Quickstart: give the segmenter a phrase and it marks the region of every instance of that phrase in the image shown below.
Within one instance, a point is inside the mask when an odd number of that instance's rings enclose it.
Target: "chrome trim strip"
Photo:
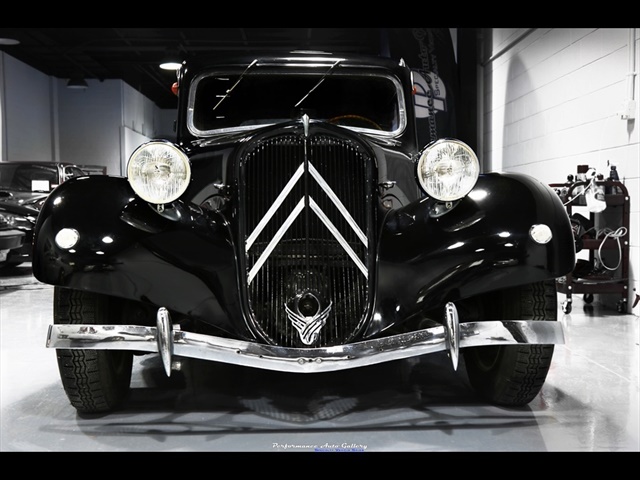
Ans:
[[[259,235],[284,201],[304,172],[304,163],[302,163],[285,186],[272,205],[247,239],[245,250],[247,253]],[[334,204],[350,226],[365,246],[368,246],[368,241],[366,236],[338,197],[311,162],[309,162],[309,171],[323,190]]]
[[[304,196],[299,202],[283,224],[276,233],[250,271],[248,275],[248,284],[250,284],[257,273],[261,268],[286,232],[304,208]],[[324,213],[314,200],[310,196],[309,201],[311,208],[325,225],[361,271],[366,278],[368,278],[368,272],[365,266],[344,238],[330,220]]]
[[[319,348],[294,348],[266,345],[175,330],[170,337],[175,355],[271,370],[298,373],[316,373],[343,370],[444,351],[447,347],[445,327],[438,326],[414,332],[339,346]],[[48,348],[111,350],[128,350],[158,353],[157,328],[138,326],[65,324],[61,325],[50,325],[46,344]],[[563,323],[552,321],[495,320],[495,321],[459,323],[460,348],[483,346],[526,344],[564,344]]]
[[[304,172],[304,164],[301,164],[267,212],[247,239],[245,252],[248,252],[254,242],[259,235],[284,201]]]
[[[327,216],[324,213],[314,200],[310,196],[309,202],[311,208],[325,225],[358,267],[366,278],[368,278],[368,272],[365,266],[351,247]]]
[[[252,268],[248,276],[248,284],[250,284],[252,280],[270,255],[277,244],[304,208],[304,196],[299,202],[269,243],[264,251]]]
[[[245,252],[248,253],[250,249],[262,231],[275,214],[304,173],[304,163],[301,163],[269,209],[246,240]],[[363,244],[368,248],[368,241],[366,236],[330,186],[324,179],[311,162],[308,161],[309,171],[318,184],[333,203]],[[304,207],[304,196],[298,203],[287,219],[279,229],[248,274],[248,284],[250,284],[255,276],[274,249],[276,245],[293,223]],[[335,226],[313,199],[309,196],[309,205],[351,258],[366,278],[368,278],[368,273],[365,266]]]
[[[329,185],[311,163],[309,161],[309,170],[311,174],[316,180],[320,186],[334,204],[350,226],[366,247],[368,246],[367,238],[349,212],[334,192]]]

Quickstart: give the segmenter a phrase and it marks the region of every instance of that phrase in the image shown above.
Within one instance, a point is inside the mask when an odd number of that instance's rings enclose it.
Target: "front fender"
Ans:
[[[125,178],[105,176],[90,176],[70,180],[61,185],[50,194],[39,215],[36,227],[32,265],[34,275],[40,282],[81,290],[91,291],[165,307],[191,317],[205,319],[226,331],[233,331],[246,338],[246,331],[237,332],[239,327],[231,324],[229,317],[243,318],[235,294],[237,287],[234,249],[224,221],[213,214],[194,206],[177,202],[170,206],[161,214],[136,196]],[[79,234],[79,240],[72,248],[62,249],[55,242],[55,235],[65,228],[75,229]]]
[[[575,263],[574,241],[569,218],[558,196],[550,187],[525,174],[481,174],[474,189],[449,212],[440,216],[433,215],[433,202],[425,199],[388,214],[382,227],[379,246],[377,318],[385,319],[371,328],[377,331],[414,313],[441,305],[447,301],[454,301],[509,287],[556,278],[573,270]],[[542,245],[532,240],[529,233],[532,225],[541,223],[548,225],[554,234],[549,243]]]

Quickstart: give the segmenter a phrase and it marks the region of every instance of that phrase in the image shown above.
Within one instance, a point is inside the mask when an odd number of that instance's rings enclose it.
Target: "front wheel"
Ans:
[[[482,397],[495,404],[512,407],[525,405],[531,402],[539,393],[546,379],[551,363],[554,349],[553,345],[512,345],[507,346],[475,347],[462,350],[470,384]],[[551,281],[524,285],[495,293],[484,299],[483,306],[487,318],[544,321],[557,321],[557,297],[555,283]]]
[[[115,409],[121,405],[128,395],[129,391],[132,371],[133,353],[128,351],[103,350],[57,349],[57,361],[64,390],[72,406],[80,413],[104,413]],[[114,324],[119,322],[121,313],[120,302],[107,296],[90,292],[79,291],[58,287],[54,288],[54,324]]]

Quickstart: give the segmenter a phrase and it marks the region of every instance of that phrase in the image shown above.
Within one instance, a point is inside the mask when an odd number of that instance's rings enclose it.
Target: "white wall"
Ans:
[[[2,143],[0,143],[0,161],[55,161],[55,154],[56,128],[54,110],[55,100],[54,83],[52,79],[47,76],[6,54],[0,53],[0,76],[1,80],[0,101],[0,115],[2,119]]]
[[[499,29],[484,31],[483,76],[483,162],[485,171],[500,170],[530,174],[547,183],[564,183],[568,174],[576,174],[577,165],[588,165],[607,177],[609,172],[608,162],[614,163],[630,194],[631,214],[631,230],[626,240],[630,241],[630,281],[629,306],[639,293],[640,257],[639,248],[640,162],[639,131],[640,127],[638,75],[630,76],[631,71],[638,72],[640,65],[639,29],[605,28]],[[634,80],[635,120],[623,120],[618,113],[629,94],[629,78]],[[614,296],[600,296],[604,302],[613,301]],[[632,312],[637,315],[640,311],[639,304]],[[635,58],[629,56],[635,46]]]
[[[66,80],[49,77],[0,51],[0,129],[0,161],[59,161],[79,164],[104,166],[110,175],[122,175],[124,166],[133,147],[124,140],[135,138],[141,142],[153,138],[173,138],[173,125],[174,111],[165,112],[157,107],[148,99],[121,80],[87,80],[89,87],[84,90],[73,90],[66,88]]]
[[[89,87],[83,90],[66,89],[66,80],[57,79],[59,134],[59,161],[69,162],[81,165],[97,165],[107,167],[107,174],[121,175],[120,163],[121,147],[120,129],[123,122],[122,106],[123,102],[123,82],[119,80],[87,80]]]

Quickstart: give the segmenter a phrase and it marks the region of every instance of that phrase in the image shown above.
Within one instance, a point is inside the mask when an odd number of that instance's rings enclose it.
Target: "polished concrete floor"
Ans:
[[[476,398],[466,380],[463,363],[455,373],[445,355],[429,355],[417,361],[401,361],[336,373],[302,376],[194,361],[184,374],[167,378],[157,357],[143,357],[134,366],[132,395],[122,411],[110,415],[79,416],[68,403],[59,379],[54,350],[45,349],[45,338],[52,315],[52,287],[36,282],[28,265],[0,274],[1,427],[0,450],[4,452],[435,452],[640,452],[639,349],[639,317],[604,309],[596,299],[590,306],[575,298],[571,314],[558,313],[565,328],[566,344],[556,347],[552,368],[541,393],[526,407],[518,409],[498,408]]]

